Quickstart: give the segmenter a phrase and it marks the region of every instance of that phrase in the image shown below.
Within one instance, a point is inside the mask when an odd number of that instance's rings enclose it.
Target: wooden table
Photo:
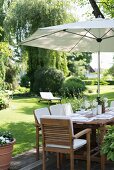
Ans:
[[[91,145],[95,145],[93,146],[95,147],[94,150],[92,146],[91,147],[91,160],[94,161],[99,161],[101,164],[101,170],[105,170],[105,165],[106,157],[103,155],[101,153],[99,158],[98,155],[98,149],[100,152],[100,147],[103,141],[104,136],[106,132],[106,125],[114,125],[114,118],[109,119],[95,120],[94,120],[90,122],[81,122],[73,121],[74,132],[77,128],[78,130],[82,129],[80,130],[87,128],[91,128],[92,130],[91,141]],[[98,138],[96,137],[97,133],[96,135],[96,131],[97,129],[98,137]],[[95,140],[98,140],[99,137],[99,142]],[[96,151],[96,147],[98,148]],[[96,152],[96,153],[94,152],[95,150]]]

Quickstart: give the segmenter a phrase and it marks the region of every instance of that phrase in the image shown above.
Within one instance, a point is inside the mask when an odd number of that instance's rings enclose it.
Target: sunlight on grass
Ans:
[[[0,113],[0,130],[7,130],[13,133],[13,134],[16,139],[16,143],[14,146],[14,150],[13,155],[16,155],[23,152],[34,148],[36,139],[35,138],[35,131],[33,109],[44,107],[48,105],[45,103],[38,103],[38,99],[36,98],[24,98],[22,99],[13,99],[10,103],[10,107],[4,110],[1,110]]]
[[[14,150],[13,155],[16,155],[23,152],[31,149],[35,147],[35,143],[36,139],[35,140],[36,135],[35,133],[34,118],[33,111],[37,108],[45,107],[49,107],[49,105],[45,102],[41,102],[39,103],[37,98],[14,98],[10,103],[10,107],[6,109],[0,111],[0,130],[6,130],[11,131],[16,139],[16,143],[14,147]],[[109,103],[112,100],[114,100],[114,87],[113,85],[111,86],[100,86],[101,90],[101,96],[106,97],[109,99]],[[96,94],[97,88],[97,86],[87,86],[88,89],[87,90],[85,94],[89,100],[89,98],[96,98],[97,96],[97,92]],[[74,100],[76,99],[67,99],[67,98],[62,100],[63,103],[70,102],[72,103],[72,100],[76,101]]]
[[[100,96],[105,97],[107,97],[109,100],[109,104],[110,102],[110,101],[114,100],[114,86],[112,85],[104,86],[106,85],[101,85],[100,88]],[[85,93],[85,95],[89,96],[87,97],[93,97],[91,98],[96,97],[97,97],[97,85],[93,86],[89,86],[88,84],[87,89]]]
[[[112,85],[104,86],[106,85],[101,85],[100,88],[100,94],[109,93],[110,92],[114,92],[114,86]],[[91,86],[93,85],[89,86],[89,85],[85,87],[87,87],[87,91],[90,90],[93,92],[90,94],[97,94],[97,85]]]
[[[25,99],[15,99],[10,102],[10,107],[4,110],[1,110],[0,113],[0,124],[8,123],[12,122],[14,123],[22,121],[27,122],[32,122],[34,121],[33,110],[37,108],[43,107],[46,105],[44,104],[38,103],[38,100],[35,98],[27,98]]]

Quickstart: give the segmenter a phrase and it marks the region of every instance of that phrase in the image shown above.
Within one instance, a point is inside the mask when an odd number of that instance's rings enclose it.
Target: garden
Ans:
[[[99,69],[93,69],[91,66],[92,57],[93,57],[91,52],[62,52],[29,46],[23,46],[21,43],[39,28],[44,27],[69,23],[80,20],[78,14],[79,12],[76,6],[86,6],[87,2],[83,0],[76,2],[69,0],[66,1],[50,0],[45,1],[41,0],[19,0],[15,1],[9,0],[0,0],[0,14],[1,18],[0,23],[0,147],[9,144],[15,137],[16,141],[14,147],[13,156],[17,155],[35,148],[36,136],[34,115],[33,112],[36,109],[46,107],[56,103],[42,102],[38,102],[40,98],[39,93],[51,91],[54,95],[62,98],[62,103],[66,103],[70,102],[74,112],[81,110],[83,101],[88,101],[90,105],[86,109],[90,108],[93,101],[97,99],[98,92],[99,92],[97,84],[98,82],[98,75]],[[100,95],[102,102],[106,97],[108,100],[108,106],[110,106],[110,102],[114,100],[114,57],[109,69],[101,68],[100,72],[101,76],[99,79],[100,81]],[[109,125],[109,131],[107,131],[107,135],[104,139],[104,144],[101,152],[107,155],[108,159],[114,160],[114,145],[113,140],[114,128]],[[100,16],[104,17],[102,10],[107,17],[114,18],[113,4],[112,0],[108,5],[100,0],[99,4],[94,0],[95,5],[92,13],[96,17]],[[91,14],[88,10],[85,14],[87,20],[91,15]],[[40,136],[40,143],[42,142],[42,138]],[[76,16],[71,12],[75,11]],[[90,4],[93,2],[89,0]],[[98,41],[102,39],[97,38]],[[91,78],[86,75],[92,76]],[[9,134],[13,134],[13,137]],[[6,132],[5,134],[1,132]]]
[[[34,118],[33,111],[38,108],[47,107],[49,106],[47,102],[38,102],[39,98],[37,97],[19,97],[14,95],[14,97],[10,100],[9,105],[9,107],[0,111],[0,129],[3,131],[10,131],[16,139],[16,143],[14,146],[13,156],[24,152],[31,149],[35,148],[35,140],[36,142],[35,135],[35,126],[34,122],[35,122]],[[102,86],[101,84],[101,96],[106,97],[109,99],[109,103],[110,105],[110,101],[114,100],[114,86]],[[87,90],[88,89],[85,94],[87,99],[89,99],[90,100],[95,98],[96,96],[96,86],[87,86]],[[62,103],[70,102],[75,111],[78,109],[80,104],[79,99],[73,98],[63,98],[62,101]],[[92,89],[92,93],[88,93],[89,89]]]

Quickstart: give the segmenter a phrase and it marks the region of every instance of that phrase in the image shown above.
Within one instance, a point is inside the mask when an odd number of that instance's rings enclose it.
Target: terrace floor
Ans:
[[[37,161],[36,160],[36,154],[35,149],[29,151],[19,155],[15,157],[13,157],[10,168],[10,170],[42,170],[42,162],[41,160]],[[55,155],[51,154],[50,154],[47,159],[47,164],[46,162],[47,169],[45,170],[57,170],[56,167],[56,159]],[[78,170],[86,170],[86,162],[84,161],[75,160],[75,169]],[[91,166],[91,170],[100,170],[100,164],[98,163],[92,162]],[[70,161],[66,160],[65,162],[65,159],[63,163],[64,167],[63,166],[62,170],[70,170],[70,165],[69,167]],[[110,162],[106,164],[106,170],[114,170],[114,162],[111,162],[110,160]]]

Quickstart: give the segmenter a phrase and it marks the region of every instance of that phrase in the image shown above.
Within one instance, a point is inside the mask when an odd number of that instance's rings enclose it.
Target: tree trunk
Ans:
[[[105,18],[103,14],[101,12],[98,6],[99,5],[97,5],[95,0],[89,0],[90,3],[93,9],[93,13],[96,19],[97,18],[101,18],[99,17],[104,18]]]

